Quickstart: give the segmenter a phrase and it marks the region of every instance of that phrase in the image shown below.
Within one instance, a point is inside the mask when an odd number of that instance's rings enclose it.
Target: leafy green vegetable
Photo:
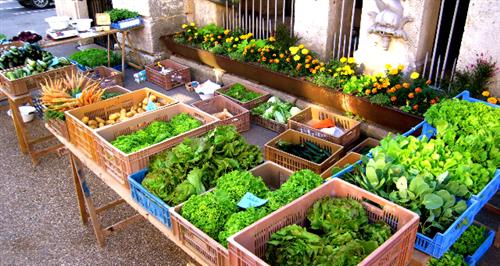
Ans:
[[[294,224],[283,228],[273,234],[267,244],[266,257],[266,261],[272,265],[310,265],[316,255],[320,253],[323,246],[323,243],[320,236],[309,232],[303,227]]]
[[[217,239],[219,232],[223,230],[226,221],[230,215],[237,211],[237,207],[227,195],[223,192],[216,191],[214,192],[209,192],[205,194],[192,196],[185,203],[181,211],[181,215],[212,238]]]
[[[270,201],[265,205],[271,212],[278,209],[283,206],[298,198],[306,193],[322,184],[323,180],[319,175],[308,169],[304,169],[293,173],[283,185],[278,189],[269,193],[268,200]]]
[[[125,153],[131,153],[160,142],[171,137],[175,136],[201,126],[203,123],[188,114],[182,113],[171,118],[168,122],[164,121],[155,121],[153,122],[145,128],[137,131],[131,134],[123,135],[118,137],[110,143],[114,146]]]
[[[269,190],[266,185],[260,177],[256,177],[251,173],[247,171],[233,171],[224,175],[217,180],[217,190],[223,191],[228,194],[232,201],[237,204],[246,193],[249,192],[255,195],[260,198],[264,198],[267,194]]]
[[[472,224],[460,237],[452,246],[450,250],[457,254],[464,256],[473,255],[476,251],[487,238],[487,228],[483,226],[479,226],[474,224]]]
[[[316,201],[313,206],[309,209],[307,217],[311,224],[311,228],[315,230],[321,230],[327,233],[333,231],[337,231],[346,229],[350,230],[357,231],[364,225],[368,223],[368,217],[362,205],[358,201],[350,199],[324,198],[323,199]]]
[[[246,87],[239,83],[237,83],[233,85],[226,91],[221,93],[226,95],[242,102],[248,102],[255,99],[259,98],[262,94],[247,89]]]
[[[93,48],[83,49],[85,50],[78,51],[69,56],[70,59],[84,66],[92,68],[99,66],[106,66],[108,62],[107,57],[107,51],[102,49]],[[119,53],[111,52],[111,58],[110,62],[111,66],[115,66],[120,64],[121,60],[121,56]]]
[[[263,217],[268,214],[264,208],[249,208],[249,209],[232,214],[229,218],[225,223],[223,231],[219,232],[218,240],[223,246],[227,247],[227,238],[247,227]]]
[[[46,109],[44,112],[43,116],[44,120],[56,119],[59,120],[65,121],[65,116],[64,112],[57,111],[52,109]]]
[[[146,177],[142,182],[143,186],[169,204],[176,204],[185,200],[196,190],[197,194],[205,188],[211,188],[215,186],[217,181],[221,176],[234,170],[246,170],[250,169],[258,164],[262,161],[262,154],[260,150],[257,146],[248,144],[244,138],[238,134],[234,126],[220,126],[210,132],[203,137],[191,139],[187,138],[180,144],[171,149],[154,156],[150,162],[149,171]],[[172,194],[176,187],[186,180],[192,178],[189,182],[195,189],[195,190],[186,183],[173,194]],[[201,178],[201,184],[197,181]]]
[[[261,116],[265,118],[265,119],[274,120],[279,123],[287,123],[288,119],[292,116],[301,111],[291,103],[281,101],[279,98],[272,96],[267,102],[263,103],[251,110],[252,114]]]
[[[283,140],[279,140],[276,144],[277,148],[283,151],[294,155],[315,163],[320,164],[331,156],[331,152],[325,149],[323,149],[318,146],[310,141],[307,140],[299,144],[294,144]]]
[[[120,95],[122,95],[122,93],[114,92],[109,92],[105,91],[102,96],[101,99],[104,100],[116,97]]]
[[[110,16],[111,22],[115,22],[127,19],[134,18],[139,16],[139,13],[134,11],[129,11],[131,10],[125,9],[113,8],[113,9],[107,12]]]
[[[450,251],[448,251],[439,259],[435,258],[431,258],[428,264],[428,266],[465,266],[467,265],[464,260],[463,256],[459,255]]]

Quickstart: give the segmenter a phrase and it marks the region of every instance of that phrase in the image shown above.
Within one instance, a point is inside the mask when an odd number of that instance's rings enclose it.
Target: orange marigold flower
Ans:
[[[370,91],[374,94],[376,94],[377,93],[377,89],[375,88]]]
[[[393,96],[389,99],[391,99],[392,102],[393,100],[393,102],[397,100],[397,97],[395,96]]]
[[[418,110],[418,105],[414,105],[412,108],[414,109],[412,110],[416,110],[414,111]]]
[[[262,61],[266,61],[268,59],[266,57],[262,57]]]
[[[408,98],[413,99],[414,97],[414,93],[409,93],[408,96]]]
[[[280,58],[284,58],[284,54],[280,54],[279,56]]]
[[[402,86],[407,89],[410,87],[410,84],[405,82],[405,84],[404,82]]]
[[[396,84],[395,87],[396,90],[401,89],[402,85],[401,87],[401,84]]]
[[[415,88],[415,90],[416,93],[421,93],[422,91],[423,90],[419,87]]]
[[[277,65],[280,61],[279,59],[275,59],[274,61]]]
[[[371,92],[370,88],[369,90],[368,88],[365,92],[366,95],[369,95]]]
[[[430,79],[425,82],[427,83],[425,84],[430,85],[432,81]]]
[[[431,99],[430,102],[431,105],[436,104],[436,100],[435,99]]]
[[[306,64],[305,67],[306,69],[310,67],[310,64]]]
[[[490,103],[493,104],[497,104],[498,101],[497,100],[495,97],[490,97],[486,100]]]

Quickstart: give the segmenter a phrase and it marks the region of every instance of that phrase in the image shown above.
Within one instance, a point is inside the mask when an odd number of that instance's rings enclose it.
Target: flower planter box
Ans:
[[[326,110],[316,107],[308,107],[292,117],[288,120],[289,128],[335,143],[344,146],[346,146],[358,139],[360,135],[360,122],[350,118],[330,112]],[[311,126],[311,123],[328,118],[332,119],[335,125],[339,127],[344,131],[341,136],[337,137],[333,136]]]
[[[186,83],[191,81],[191,77],[189,68],[174,61],[169,59],[165,59],[167,60],[160,61],[145,67],[146,70],[147,80],[165,89],[165,90],[169,90]],[[160,72],[157,68],[158,63],[167,68],[173,69],[172,71],[165,75]]]
[[[228,57],[213,54],[207,51],[195,48],[191,46],[176,43],[171,35],[160,37],[170,51],[185,58],[192,60],[214,67],[221,68],[228,72],[250,79],[257,81],[263,84],[286,93],[306,100],[307,101],[333,108],[343,112],[350,112],[366,119],[393,130],[402,133],[407,131],[422,121],[422,117],[407,113],[395,108],[377,105],[373,104],[367,99],[345,94],[340,91],[329,88],[318,86],[312,83],[301,79],[290,77],[284,74],[268,70],[257,64],[234,61]]]
[[[164,104],[164,106],[158,109],[163,109],[178,102],[172,98],[150,89],[145,88],[123,95],[119,96],[69,111],[65,113],[69,134],[70,142],[80,149],[82,151],[90,158],[99,164],[99,156],[96,149],[96,136],[94,133],[96,129],[92,129],[81,121],[84,116],[86,116],[90,119],[95,119],[96,115],[102,118],[107,118],[111,114],[118,112],[123,108],[128,109],[137,104],[142,102],[143,100],[149,93],[157,97],[158,101]],[[120,90],[125,88],[116,86],[107,88],[106,90]],[[136,115],[133,117],[138,117],[146,114],[149,112],[145,112]],[[104,127],[105,128],[110,127],[111,125]]]
[[[142,18],[138,17],[134,18],[132,18],[119,21],[111,23],[111,28],[121,30],[127,29],[135,27],[142,25],[143,21]]]
[[[204,264],[209,265],[223,266],[236,265],[230,263],[230,257],[229,250],[185,219],[180,215],[183,205],[182,203],[174,208],[170,208],[170,213],[174,235],[182,245],[186,247],[203,259]],[[280,187],[288,178],[293,172],[274,163],[270,162],[266,162],[250,170],[253,175],[261,177],[268,187],[274,190]]]
[[[247,90],[259,93],[260,95],[262,95],[255,99],[245,102],[236,99],[225,94],[235,83],[234,83],[227,85],[220,88],[215,91],[215,95],[221,95],[230,99],[241,106],[247,109],[248,110],[250,110],[265,102],[271,97],[270,93],[260,88],[253,86],[247,84],[241,83]]]
[[[75,65],[68,65],[41,73],[13,80],[9,80],[3,73],[24,67],[22,66],[1,71],[0,74],[0,84],[7,92],[13,96],[17,96],[27,94],[31,90],[40,88],[40,84],[44,83],[48,79],[52,79],[65,77],[67,73],[70,74],[77,71]]]
[[[133,118],[123,122],[96,130],[94,133],[97,137],[95,146],[98,157],[98,161],[102,167],[121,183],[128,186],[128,176],[146,167],[151,157],[156,154],[176,145],[181,142],[187,137],[196,137],[204,134],[211,129],[213,125],[218,119],[206,113],[182,103],[180,103]],[[127,154],[119,150],[110,143],[113,140],[117,137],[125,134],[129,134],[144,128],[154,121],[161,120],[166,121],[181,113],[185,113],[194,117],[203,123],[201,126],[142,149],[138,151]]]
[[[342,180],[336,178],[313,190],[291,203],[262,219],[236,234],[230,237],[228,241],[230,264],[244,266],[269,265],[263,260],[268,241],[273,233],[288,225],[295,224],[304,226],[307,222],[307,210],[317,201],[326,197],[337,197],[344,198],[349,197],[361,201],[368,214],[370,221],[385,221],[393,230],[393,235],[357,265],[393,265],[404,266],[409,264],[413,255],[413,244],[418,227],[419,216],[408,210]]]
[[[230,112],[233,116],[229,118],[221,120],[215,123],[218,125],[234,125],[239,133],[244,132],[250,130],[250,112],[246,109],[227,98],[219,95],[209,99],[196,102],[192,104],[192,106],[212,115],[221,112],[225,109]]]
[[[342,146],[310,135],[289,129],[268,142],[264,145],[265,153],[265,159],[272,161],[293,171],[297,171],[303,169],[309,169],[318,174],[322,173],[342,156],[343,148]],[[293,144],[298,144],[303,143],[306,141],[310,141],[322,149],[330,152],[332,155],[319,164],[291,154],[277,148],[276,145],[280,140],[283,140]]]
[[[106,88],[114,85],[123,86],[123,74],[119,71],[116,70],[116,69],[104,66],[101,66],[85,71],[85,74],[89,75],[88,77],[95,80],[100,80],[101,87]]]

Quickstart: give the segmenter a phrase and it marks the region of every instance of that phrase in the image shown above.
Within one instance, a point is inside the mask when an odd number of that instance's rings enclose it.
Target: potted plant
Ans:
[[[138,12],[127,10],[129,9],[123,9],[115,8],[107,12],[110,15],[111,25],[112,28],[121,30],[129,28],[136,27],[142,24],[142,20],[139,16]]]

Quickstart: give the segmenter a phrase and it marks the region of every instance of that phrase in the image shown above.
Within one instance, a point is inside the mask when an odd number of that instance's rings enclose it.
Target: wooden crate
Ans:
[[[13,80],[9,80],[5,75],[6,72],[18,69],[24,67],[22,66],[5,70],[0,72],[0,84],[10,95],[17,96],[27,94],[31,90],[35,89],[40,88],[40,84],[44,83],[48,79],[52,79],[65,77],[67,73],[70,74],[77,71],[76,66],[74,65],[69,65],[63,67],[37,74]]]
[[[335,167],[344,168],[348,165],[352,165],[361,160],[362,156],[361,154],[354,152],[350,151],[346,155],[336,162],[321,174],[322,179],[327,179],[331,177],[332,176],[332,172]]]
[[[53,130],[59,135],[65,138],[65,139],[69,139],[69,134],[67,125],[65,121],[57,119],[50,119],[46,121],[46,126]]]
[[[123,74],[115,69],[109,67],[103,66],[99,66],[95,68],[84,72],[85,74],[89,75],[88,77],[95,80],[100,80],[100,83],[102,88],[106,88],[114,85],[123,86]]]
[[[105,89],[105,92],[116,93],[120,94],[121,95],[126,94],[131,92],[131,91],[119,85],[112,85],[103,89]]]
[[[380,142],[379,141],[379,140],[372,138],[368,137],[370,138],[367,138],[350,150],[353,152],[355,152],[360,154],[367,155],[362,153],[362,150],[366,148],[373,148],[378,146]]]
[[[10,43],[4,44],[0,44],[0,52],[5,51],[3,50],[11,49],[9,48],[13,46],[18,47],[22,47],[24,46],[24,42],[20,41],[15,41]]]
[[[350,118],[330,112],[326,110],[316,107],[308,107],[289,119],[289,128],[333,142],[345,146],[355,141],[360,135],[360,122]],[[331,118],[334,122],[336,126],[341,128],[344,132],[340,137],[336,137],[311,127],[312,124],[320,120],[326,119]]]
[[[283,124],[270,119],[267,119],[259,115],[256,115],[252,114],[251,117],[252,122],[260,126],[275,132],[280,133],[284,132],[288,129],[288,125],[287,124]]]
[[[223,266],[227,266],[231,265],[229,259],[229,252],[227,248],[198,228],[181,216],[181,211],[184,203],[181,204],[169,209],[170,216],[172,223],[172,227],[175,237],[179,240],[180,244],[186,247],[194,253],[198,255],[203,261],[203,265]],[[253,175],[262,177],[262,179],[271,190],[277,190],[294,172],[272,162],[266,162],[250,170]]]
[[[107,117],[111,114],[118,112],[123,108],[127,109],[143,101],[144,98],[150,93],[158,98],[164,105],[160,110],[178,102],[174,99],[148,88],[144,88],[139,90],[122,95],[106,100],[65,112],[70,142],[83,151],[88,156],[99,164],[97,151],[95,147],[96,139],[95,130],[85,124],[80,120],[85,116],[86,116],[93,120],[97,116],[102,118]],[[148,112],[137,114],[134,118],[147,114]],[[117,90],[123,87],[110,87],[109,89]],[[112,126],[111,125],[104,127],[104,128]]]
[[[215,91],[215,95],[222,95],[228,98],[242,106],[247,109],[250,110],[264,102],[266,102],[271,96],[271,94],[263,89],[255,86],[244,83],[239,83],[242,85],[248,90],[256,92],[260,94],[261,94],[261,96],[253,100],[245,102],[242,102],[238,100],[226,95],[225,92],[229,90],[233,85],[238,84],[236,83],[231,83],[231,84],[224,86],[219,89]]]
[[[216,123],[218,125],[232,125],[236,126],[238,132],[242,132],[250,130],[250,112],[246,109],[225,97],[219,95],[209,99],[196,102],[192,104],[192,106],[212,115],[221,112],[225,109],[230,112],[234,116],[229,118],[221,120]]]
[[[182,103],[179,103],[174,105],[136,117],[130,119],[121,123],[102,128],[95,131],[96,137],[96,151],[99,157],[98,161],[105,170],[113,176],[121,183],[128,186],[127,177],[132,174],[148,166],[150,157],[176,145],[183,141],[187,137],[196,137],[205,134],[213,125],[218,119],[202,111]],[[201,121],[203,125],[197,128],[162,141],[162,142],[155,144],[133,153],[127,154],[114,147],[110,142],[119,136],[132,133],[146,127],[154,121],[162,120],[166,121],[171,119],[174,116],[181,113],[185,113],[190,115]]]
[[[309,169],[319,174],[323,173],[324,171],[342,156],[343,148],[342,146],[307,134],[292,130],[289,129],[265,144],[265,159],[275,162],[293,171],[297,171],[303,169]],[[331,156],[319,164],[307,160],[283,151],[277,148],[276,145],[279,140],[283,140],[293,144],[298,144],[309,141],[321,148],[330,152]]]
[[[145,68],[146,70],[147,80],[165,89],[165,90],[169,90],[181,85],[183,85],[188,82],[191,81],[191,77],[189,68],[174,61],[169,59],[168,59],[146,66]],[[165,75],[161,74],[157,67],[158,63],[167,68],[173,69],[174,70]]]

